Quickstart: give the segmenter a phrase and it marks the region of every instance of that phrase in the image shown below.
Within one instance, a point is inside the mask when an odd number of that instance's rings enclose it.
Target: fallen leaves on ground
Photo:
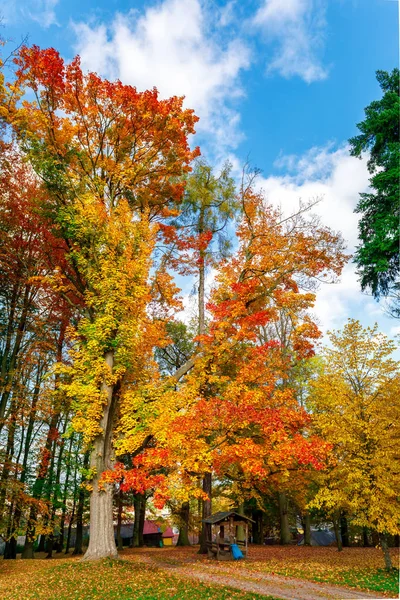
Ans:
[[[169,572],[129,560],[108,560],[84,563],[75,558],[65,558],[48,561],[40,559],[32,560],[0,561],[0,597],[4,600],[14,600],[18,598],[25,600],[90,600],[94,599],[121,600],[168,600],[188,599],[193,600],[265,600],[265,596],[235,590],[227,586],[213,586],[175,576]]]
[[[251,546],[249,550],[249,558],[244,561],[218,562],[197,554],[197,548],[173,548],[160,551],[147,549],[153,558],[157,557],[157,561],[174,566],[188,564],[201,568],[205,563],[208,569],[215,573],[229,573],[237,579],[259,574],[280,575],[297,578],[355,588],[362,590],[379,592],[390,597],[398,597],[399,587],[399,575],[398,568],[389,573],[383,568],[383,556],[380,548],[344,548],[342,552],[338,552],[336,547],[272,546]],[[399,563],[399,549],[391,549],[393,564],[398,567]],[[144,550],[126,550],[125,557],[134,559],[135,555]]]

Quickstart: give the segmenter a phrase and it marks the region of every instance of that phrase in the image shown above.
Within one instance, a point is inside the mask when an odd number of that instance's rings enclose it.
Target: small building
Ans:
[[[249,523],[255,522],[251,519],[234,511],[223,511],[215,514],[202,521],[211,526],[211,539],[207,540],[208,557],[220,560],[230,560],[233,558],[231,549],[233,544],[237,545],[241,551],[244,557],[247,557],[248,549],[248,533]],[[238,539],[238,528],[243,526],[244,534],[244,539]]]
[[[166,546],[172,546],[173,544],[174,539],[175,535],[171,527],[167,527],[167,529],[162,533],[162,537],[163,545]]]
[[[146,519],[144,522],[143,533],[143,541],[145,546],[154,547],[162,547],[162,535],[161,528],[154,522]]]

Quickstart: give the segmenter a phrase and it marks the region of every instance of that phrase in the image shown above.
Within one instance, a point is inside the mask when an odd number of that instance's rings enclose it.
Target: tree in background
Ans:
[[[369,151],[368,169],[372,176],[370,180],[372,191],[368,193],[362,193],[356,211],[362,215],[359,224],[359,236],[362,244],[357,248],[355,259],[361,279],[361,286],[363,290],[369,289],[377,300],[382,296],[394,296],[391,312],[393,316],[400,317],[400,211],[399,207],[400,185],[400,151],[399,128],[400,101],[399,94],[399,69],[395,68],[390,74],[384,71],[377,71],[377,79],[384,95],[380,100],[373,101],[365,110],[365,119],[357,125],[361,133],[350,139],[351,155],[361,157],[363,152]]]
[[[334,457],[328,470],[319,474],[322,484],[310,506],[323,509],[336,521],[342,511],[348,514],[355,524],[372,529],[379,533],[387,567],[391,568],[390,556],[387,551],[387,534],[400,534],[400,503],[398,490],[400,485],[399,450],[398,442],[400,434],[400,363],[390,357],[397,346],[378,331],[377,326],[364,329],[358,321],[349,320],[343,330],[330,333],[332,347],[323,349],[323,369],[310,386],[310,407],[313,413],[315,432],[332,445]]]

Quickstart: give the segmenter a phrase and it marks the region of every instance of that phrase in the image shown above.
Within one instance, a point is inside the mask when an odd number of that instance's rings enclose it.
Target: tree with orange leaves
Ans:
[[[67,265],[59,262],[48,279],[54,289],[68,301],[81,304],[81,317],[77,326],[69,330],[73,366],[62,370],[69,379],[63,389],[73,402],[74,412],[73,427],[82,433],[91,450],[91,482],[90,544],[85,559],[116,556],[112,517],[112,486],[100,476],[114,465],[113,434],[118,419],[120,402],[130,385],[139,383],[145,376],[153,348],[163,337],[163,323],[169,308],[164,309],[158,301],[161,295],[165,306],[173,303],[174,287],[166,271],[155,276],[155,286],[150,281],[152,253],[159,231],[157,221],[171,215],[171,211],[181,199],[183,188],[180,177],[189,169],[188,164],[199,151],[188,149],[187,136],[194,132],[195,117],[193,111],[182,109],[182,98],[159,99],[156,88],[139,94],[135,88],[103,80],[93,73],[83,74],[77,57],[67,66],[55,50],[23,47],[18,56],[16,89],[33,93],[36,100],[7,105],[7,117],[26,155],[48,190],[49,198],[42,206],[42,213],[52,224],[53,232],[67,248]]]
[[[312,355],[314,341],[321,334],[305,311],[313,305],[315,294],[310,291],[317,278],[327,279],[338,276],[346,259],[341,238],[323,226],[303,208],[296,215],[286,218],[266,203],[262,195],[255,193],[251,183],[241,190],[243,216],[237,232],[239,247],[235,255],[220,264],[208,309],[211,316],[208,332],[198,337],[199,345],[193,368],[181,385],[143,391],[151,400],[152,417],[148,422],[148,430],[160,447],[168,449],[168,462],[179,465],[179,474],[187,489],[203,474],[214,470],[218,476],[231,478],[237,498],[243,498],[273,481],[277,487],[290,470],[321,469],[330,446],[315,436],[308,435],[309,415],[299,404],[294,386],[287,383],[294,364]],[[125,410],[122,419],[127,447],[131,438],[144,433],[140,430],[142,419],[135,419],[141,398],[139,394],[131,398],[130,409]],[[278,336],[263,339],[261,333],[266,327],[276,325],[283,310],[291,322],[290,343],[285,346]]]

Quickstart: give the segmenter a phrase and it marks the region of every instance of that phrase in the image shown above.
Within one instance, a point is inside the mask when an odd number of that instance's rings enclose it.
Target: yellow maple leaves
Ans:
[[[391,357],[396,345],[378,332],[377,326],[364,329],[358,321],[350,319],[342,331],[330,333],[332,347],[324,350],[323,370],[311,385],[310,405],[313,411],[316,431],[333,445],[333,460],[327,472],[321,474],[321,486],[311,506],[321,507],[331,513],[344,509],[356,524],[373,528],[380,532],[400,533],[400,503],[398,491],[400,487],[400,474],[398,444],[400,436],[400,365]]]

